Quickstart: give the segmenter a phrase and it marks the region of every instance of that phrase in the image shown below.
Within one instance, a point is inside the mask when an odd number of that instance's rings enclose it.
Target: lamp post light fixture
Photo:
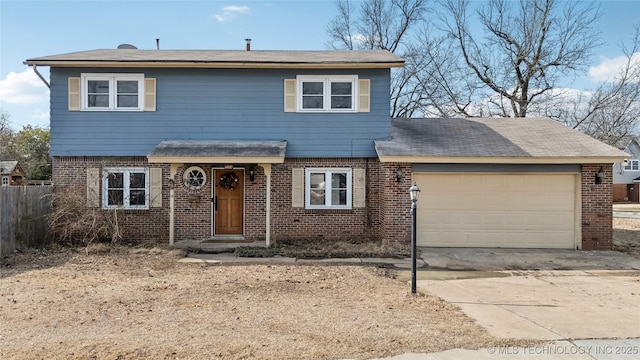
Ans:
[[[596,173],[595,178],[595,184],[600,184],[602,183],[604,179],[604,175],[605,175],[603,167],[600,167],[599,171]]]
[[[415,182],[414,183],[409,190],[411,202],[412,202],[411,207],[412,224],[411,237],[411,257],[412,262],[411,283],[411,292],[415,294],[416,292],[416,267],[417,247],[416,230],[417,208],[417,202],[421,191]]]

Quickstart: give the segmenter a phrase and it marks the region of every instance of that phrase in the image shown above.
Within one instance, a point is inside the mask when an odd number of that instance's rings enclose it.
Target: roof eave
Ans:
[[[395,62],[379,62],[338,63],[277,62],[217,62],[195,61],[111,61],[107,60],[103,61],[63,61],[41,60],[27,60],[22,63],[31,66],[68,67],[116,67],[125,67],[129,68],[133,67],[148,68],[267,68],[280,69],[285,68],[298,69],[302,68],[325,69],[374,68],[383,68],[402,67],[405,65],[403,61]]]
[[[455,163],[459,164],[464,163],[491,164],[604,164],[622,162],[625,157],[615,156],[605,156],[583,157],[572,156],[546,157],[490,157],[468,156],[460,156],[456,157],[444,156],[394,155],[379,155],[380,161],[384,163]]]

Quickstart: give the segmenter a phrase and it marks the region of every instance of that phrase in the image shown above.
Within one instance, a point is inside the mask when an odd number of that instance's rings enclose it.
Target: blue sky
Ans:
[[[28,58],[101,48],[116,48],[119,44],[128,43],[143,49],[155,49],[158,37],[161,49],[244,49],[244,38],[252,38],[252,50],[315,50],[327,48],[326,24],[336,15],[334,0],[196,1],[156,0],[102,1],[92,0],[62,1],[0,0],[0,107],[10,113],[12,127],[17,130],[28,124],[48,127],[48,90],[29,68],[21,63]],[[593,69],[599,69],[602,77],[608,76],[617,56],[621,55],[618,46],[623,37],[631,36],[632,24],[640,22],[640,0],[600,0],[603,16],[598,25],[607,44],[595,50]],[[595,71],[590,78],[588,74],[575,82],[582,88],[593,84]],[[48,68],[39,68],[40,72],[48,79]]]

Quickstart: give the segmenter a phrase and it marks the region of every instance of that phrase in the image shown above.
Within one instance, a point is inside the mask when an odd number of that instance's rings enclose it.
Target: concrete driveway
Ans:
[[[640,260],[621,252],[611,251],[541,250],[531,249],[479,249],[421,248],[420,257],[426,265],[418,274],[418,287],[458,306],[496,337],[549,340],[568,339],[618,338],[640,337]]]
[[[491,335],[502,338],[518,338],[547,340],[640,337],[640,271],[604,271],[600,270],[586,271],[574,270],[572,271],[522,271],[482,272],[480,277],[469,272],[473,278],[464,278],[463,272],[459,272],[458,279],[451,279],[451,274],[442,273],[444,279],[418,280],[417,284],[421,290],[434,294],[453,304],[457,305],[469,316],[477,320],[478,324],[486,328]]]
[[[640,260],[624,253],[616,251],[581,251],[562,249],[513,249],[491,248],[431,248],[419,247],[420,259],[425,263],[427,268],[434,269],[495,271],[506,270],[640,270]]]

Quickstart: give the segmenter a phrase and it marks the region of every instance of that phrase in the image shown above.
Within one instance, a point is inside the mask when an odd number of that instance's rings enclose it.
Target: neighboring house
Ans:
[[[637,203],[640,202],[640,145],[637,138],[632,138],[624,150],[624,151],[630,155],[627,159],[626,157],[623,162],[619,162],[613,165],[613,202],[624,202],[628,201]]]
[[[26,176],[24,171],[17,161],[0,161],[0,186],[8,186],[21,185],[25,182]]]
[[[28,59],[25,65],[51,67],[51,149],[55,189],[72,188],[85,194],[88,207],[124,210],[120,225],[126,238],[174,242],[186,240],[225,241],[266,241],[267,245],[286,239],[330,240],[347,239],[382,239],[386,241],[409,241],[411,232],[409,188],[415,180],[423,191],[418,204],[418,244],[432,246],[480,246],[603,249],[612,247],[611,165],[627,157],[625,153],[547,119],[390,119],[390,68],[404,66],[404,60],[386,51],[251,51],[247,51],[114,49],[86,51]]]

